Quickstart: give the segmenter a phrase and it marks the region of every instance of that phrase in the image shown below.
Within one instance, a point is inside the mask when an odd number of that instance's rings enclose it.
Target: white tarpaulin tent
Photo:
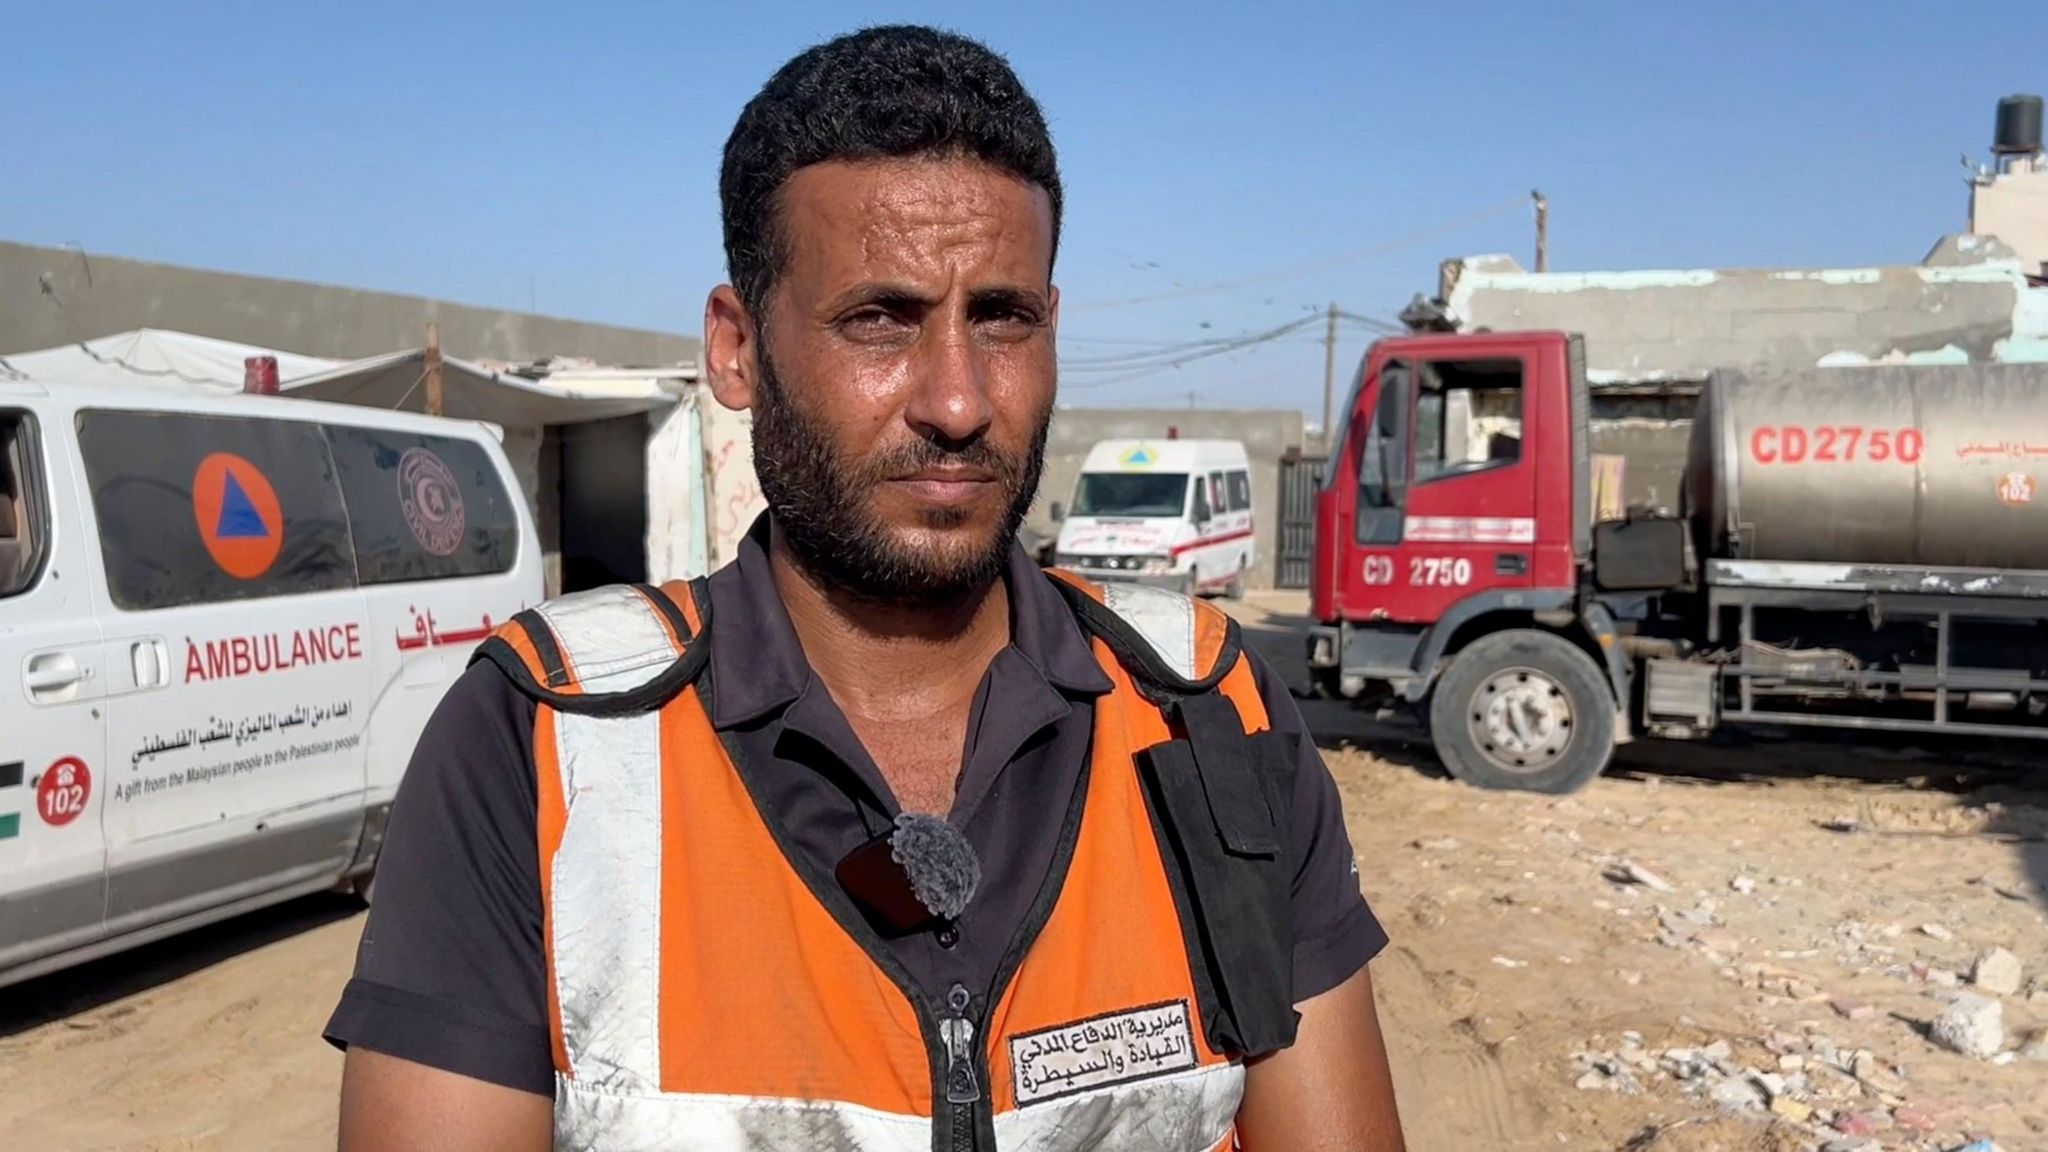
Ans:
[[[349,362],[320,358],[178,332],[142,329],[55,348],[0,357],[0,370],[50,382],[241,391],[247,357],[276,357],[280,391],[289,395],[388,409],[425,410],[426,352],[419,348]],[[577,423],[655,410],[675,403],[678,388],[664,387],[664,379],[694,379],[694,368],[553,374],[538,379],[516,374],[507,368],[444,357],[442,372],[443,415],[515,428]]]
[[[276,356],[281,381],[330,372],[344,362],[301,355],[179,332],[139,329],[60,347],[0,357],[0,373],[59,383],[240,391],[244,381],[244,359],[253,356]]]

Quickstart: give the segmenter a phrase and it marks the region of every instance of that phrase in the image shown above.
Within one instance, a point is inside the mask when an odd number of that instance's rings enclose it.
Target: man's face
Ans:
[[[1038,483],[1054,394],[1056,294],[1048,282],[1054,232],[1049,201],[1040,189],[972,160],[917,160],[853,164],[833,162],[801,169],[783,188],[780,206],[786,261],[763,311],[752,395],[756,468],[776,523],[798,560],[816,577],[858,595],[879,599],[940,601],[973,594],[996,580]]]

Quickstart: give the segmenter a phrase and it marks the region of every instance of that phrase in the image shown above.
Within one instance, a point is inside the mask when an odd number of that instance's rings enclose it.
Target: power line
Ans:
[[[1305,326],[1306,321],[1297,321],[1271,329],[1218,338],[1180,342],[1143,351],[1084,357],[1066,357],[1060,361],[1062,369],[1078,371],[1111,371],[1153,364],[1176,362],[1196,353],[1207,353],[1220,350],[1226,351],[1250,343],[1269,343],[1287,338]]]
[[[1232,353],[1270,343],[1321,321],[1324,317],[1312,315],[1271,329],[1162,358],[1134,359],[1129,365],[1091,365],[1081,370],[1104,372],[1108,375],[1063,386],[1075,390],[1096,388],[1138,379],[1179,368],[1186,364]]]
[[[1357,249],[1319,260],[1275,269],[1238,278],[1158,293],[1090,303],[1063,304],[1063,312],[1081,312],[1104,310],[1172,300],[1225,291],[1254,284],[1332,268],[1360,260],[1390,255],[1412,245],[1519,208],[1526,202],[1520,195],[1473,212],[1366,248]]]

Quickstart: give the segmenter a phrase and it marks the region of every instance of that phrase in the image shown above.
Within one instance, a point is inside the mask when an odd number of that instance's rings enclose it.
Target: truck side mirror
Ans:
[[[1048,511],[1050,520],[1055,523],[1062,522],[1065,518],[1066,511],[1063,503],[1055,501],[1050,504]]]

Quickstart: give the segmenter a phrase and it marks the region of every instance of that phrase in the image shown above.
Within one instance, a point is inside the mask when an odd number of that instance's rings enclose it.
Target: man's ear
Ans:
[[[736,411],[751,409],[754,405],[761,357],[760,329],[731,285],[721,284],[710,293],[705,307],[703,352],[706,379],[717,402]]]

